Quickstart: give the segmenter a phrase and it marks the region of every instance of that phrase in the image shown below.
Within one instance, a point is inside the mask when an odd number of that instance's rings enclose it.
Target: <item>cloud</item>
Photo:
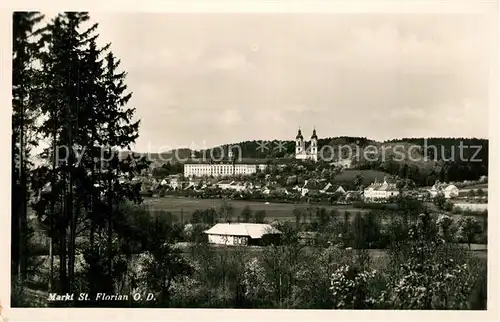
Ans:
[[[461,131],[473,136],[487,136],[488,130],[484,120],[487,116],[489,71],[495,52],[486,17],[478,15],[321,15],[307,14],[293,15],[225,14],[101,14],[95,16],[100,23],[101,39],[112,42],[112,49],[122,61],[122,66],[128,73],[127,85],[135,93],[130,103],[137,108],[137,115],[142,121],[140,141],[166,141],[181,145],[204,138],[215,144],[255,138],[293,138],[298,126],[311,129],[315,125],[320,136],[352,135],[383,139],[392,137],[429,135],[440,136],[455,135]],[[217,128],[206,133],[211,124],[216,124]]]
[[[248,66],[248,62],[245,55],[233,53],[234,54],[227,54],[216,58],[212,61],[207,64],[208,69],[223,70],[233,70],[243,72]]]
[[[428,116],[424,110],[419,108],[412,108],[408,106],[405,106],[399,109],[395,109],[391,110],[389,114],[386,116],[390,119],[394,119],[403,120],[415,121],[426,120],[424,119]],[[384,115],[380,115],[381,118]]]
[[[236,124],[242,121],[242,119],[240,113],[239,114],[238,110],[227,110],[223,112],[223,114],[221,118],[222,123],[231,125]]]

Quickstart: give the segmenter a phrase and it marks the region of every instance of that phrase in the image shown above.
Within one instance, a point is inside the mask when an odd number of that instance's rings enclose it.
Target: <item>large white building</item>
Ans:
[[[396,184],[391,182],[387,182],[385,177],[383,183],[374,182],[364,190],[364,200],[383,200],[398,196],[399,195],[399,191],[396,186]]]
[[[314,161],[318,161],[318,149],[317,142],[318,138],[316,134],[316,130],[314,128],[312,134],[309,148],[306,148],[306,145],[300,129],[299,129],[296,137],[296,141],[295,158],[299,160],[305,160],[309,159]]]
[[[220,163],[208,164],[210,163],[184,163],[184,176],[189,177],[195,176],[196,177],[209,176],[220,177],[224,176],[243,175],[249,175],[257,172],[257,170],[262,168],[261,165],[253,164],[242,164]]]
[[[249,175],[257,172],[258,171],[262,171],[266,168],[266,164],[244,161],[242,162],[233,160],[232,152],[229,152],[229,160],[217,162],[203,162],[193,159],[184,164],[184,177],[199,177],[210,176],[219,177],[239,175]]]

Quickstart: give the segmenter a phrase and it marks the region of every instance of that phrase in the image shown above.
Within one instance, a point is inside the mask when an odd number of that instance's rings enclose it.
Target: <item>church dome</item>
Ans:
[[[317,140],[318,139],[315,128],[313,131],[312,137],[311,135],[311,139],[313,139]]]
[[[299,128],[298,133],[296,137],[296,139],[303,139],[303,137],[300,129]]]

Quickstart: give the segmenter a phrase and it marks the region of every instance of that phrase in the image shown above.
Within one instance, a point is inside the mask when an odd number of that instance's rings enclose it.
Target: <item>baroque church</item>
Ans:
[[[305,160],[309,159],[314,161],[318,161],[318,147],[317,143],[318,139],[315,128],[313,130],[313,134],[312,134],[309,147],[306,150],[306,145],[300,129],[299,127],[298,133],[296,137],[296,147],[295,158],[299,160]]]

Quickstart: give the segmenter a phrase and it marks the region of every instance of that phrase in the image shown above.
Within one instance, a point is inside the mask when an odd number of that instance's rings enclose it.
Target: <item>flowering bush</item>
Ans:
[[[474,242],[475,242],[482,230],[480,225],[476,219],[472,217],[465,217],[459,222],[459,226],[457,234],[458,239],[462,242],[466,242],[469,246]]]
[[[242,283],[244,287],[245,291],[244,293],[247,298],[251,300],[255,300],[259,299],[262,300],[266,298],[271,291],[271,287],[269,283],[266,278],[266,273],[264,268],[259,262],[257,258],[253,258],[245,264],[244,274]]]
[[[432,265],[427,265],[423,271],[420,266],[411,265],[405,266],[405,271],[396,283],[389,289],[390,295],[386,300],[393,304],[394,308],[413,309],[467,309],[467,299],[472,285],[471,280],[468,275],[468,268],[466,264],[460,265],[456,265],[451,268],[445,269],[442,264],[436,263]]]
[[[436,224],[438,228],[438,236],[442,238],[444,241],[449,242],[453,240],[454,234],[456,230],[454,226],[454,222],[450,216],[441,214],[443,215],[439,215],[436,221]]]
[[[375,278],[376,272],[375,270],[365,271],[349,265],[344,265],[335,270],[331,277],[331,284],[330,289],[332,293],[334,301],[334,307],[338,309],[343,308],[348,308],[355,309],[371,307],[375,303],[375,299],[369,296],[368,287],[370,280]]]
[[[445,242],[445,237],[449,232],[451,221],[448,216],[442,216],[436,221],[437,231],[433,230],[434,224],[428,215],[421,215],[417,224],[410,229],[409,252],[403,263],[399,264],[391,275],[392,280],[389,284],[386,292],[381,300],[391,304],[392,308],[409,309],[462,309],[467,308],[467,301],[475,277],[465,260],[465,255],[462,249]]]

